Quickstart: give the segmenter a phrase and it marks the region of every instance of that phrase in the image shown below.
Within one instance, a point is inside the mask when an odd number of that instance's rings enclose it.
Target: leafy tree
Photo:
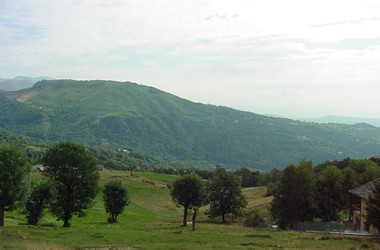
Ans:
[[[298,166],[290,165],[284,169],[274,191],[274,197],[271,208],[271,212],[273,216],[278,222],[279,226],[282,228],[295,228],[298,221],[305,221],[314,217],[315,207],[314,201],[315,185],[315,176],[312,170],[312,164],[308,161],[301,161]]]
[[[368,161],[368,165],[367,165],[365,170],[362,174],[361,177],[361,181],[362,183],[366,183],[376,179],[380,178],[380,167],[375,163],[371,161]]]
[[[0,226],[4,226],[4,211],[12,209],[16,201],[20,200],[25,192],[26,182],[26,178],[30,170],[25,152],[18,149],[16,147],[4,145],[0,145]]]
[[[358,175],[358,184],[361,185],[380,177],[380,169],[378,165],[374,162],[370,160],[365,159],[362,159],[358,160],[350,160],[348,163],[348,167],[353,169]]]
[[[105,185],[103,192],[104,194],[104,204],[106,212],[111,216],[107,219],[109,223],[113,223],[117,222],[117,216],[122,213],[124,209],[130,202],[128,193],[127,188],[123,187],[122,183],[119,181],[111,181]]]
[[[93,200],[96,194],[99,175],[96,166],[96,161],[93,156],[87,153],[84,146],[70,142],[61,142],[51,147],[47,152],[43,159],[43,162],[46,166],[46,174],[51,178],[55,192],[51,204],[51,211],[58,219],[64,221],[64,227],[70,227],[69,221],[74,214],[81,214],[93,204]]]
[[[260,211],[254,210],[247,216],[244,224],[246,225],[244,226],[255,227],[256,227],[264,224],[265,222],[264,218],[262,216],[259,212]]]
[[[210,208],[210,212],[209,216],[212,217],[222,216],[222,222],[225,223],[225,216],[228,214],[238,215],[241,209],[245,207],[247,204],[246,200],[242,192],[239,179],[236,175],[230,172],[223,168],[218,168],[216,173],[210,180],[207,186],[209,194]]]
[[[179,205],[183,206],[184,210],[183,221],[183,226],[187,226],[187,218],[188,210],[194,207],[198,207],[205,204],[207,199],[206,190],[203,181],[200,176],[194,173],[189,173],[191,174],[186,174],[178,178],[172,185],[171,194],[173,201]]]
[[[128,168],[129,168],[131,176],[133,176],[133,171],[136,171],[138,169],[138,165],[133,162],[131,163],[130,163]]]
[[[28,224],[32,225],[36,225],[43,215],[43,211],[44,209],[47,205],[52,196],[52,193],[51,188],[49,183],[46,182],[42,182],[33,187],[31,194],[26,202],[25,207],[26,211],[25,211]]]
[[[251,172],[248,168],[244,168],[244,167],[235,171],[235,174],[241,178],[241,186],[244,187],[255,187],[260,185],[267,184],[268,179],[269,175],[267,176],[264,174],[262,174],[258,171],[253,171]]]
[[[348,191],[358,186],[358,174],[351,168],[347,167],[342,170],[343,179],[342,182],[342,194],[341,194],[344,198],[344,206],[347,210],[349,208],[350,204],[350,196]]]
[[[241,186],[244,187],[252,187],[256,185],[256,183],[254,179],[252,178],[253,176],[251,171],[247,168],[240,168],[235,171],[235,174],[241,178]]]
[[[375,157],[371,157],[370,160],[374,162],[379,166],[380,166],[380,156],[373,156]]]
[[[368,214],[367,213],[369,223],[374,225],[375,227],[380,228],[380,181],[375,181],[374,184],[374,189],[372,194],[369,199]]]
[[[319,174],[316,186],[316,202],[319,209],[319,214],[320,218],[324,221],[335,221],[339,219],[339,212],[344,208],[345,202],[345,197],[343,194],[343,176],[341,171],[335,166],[329,166],[320,172],[322,173]]]

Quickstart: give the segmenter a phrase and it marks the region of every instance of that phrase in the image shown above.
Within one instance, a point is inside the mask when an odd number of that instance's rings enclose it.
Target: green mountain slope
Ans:
[[[346,157],[363,158],[379,154],[380,150],[380,128],[364,125],[314,124],[279,118],[271,118],[247,112],[239,111],[224,107],[194,103],[150,87],[128,82],[53,80],[37,82],[33,88],[15,92],[3,92],[0,96],[0,126],[8,130],[47,141],[71,140],[92,145],[111,145],[119,147],[128,147],[170,160],[217,163],[233,167],[244,166],[265,169],[284,166],[304,158],[318,162]]]

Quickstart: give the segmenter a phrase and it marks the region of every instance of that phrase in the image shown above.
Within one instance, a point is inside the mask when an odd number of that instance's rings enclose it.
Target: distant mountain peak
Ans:
[[[43,80],[53,80],[54,78],[47,76],[36,77],[22,76],[16,76],[15,78],[11,79],[6,79],[0,78],[0,90],[9,91],[15,91],[23,89],[31,88],[36,82]]]
[[[380,119],[374,118],[351,117],[345,116],[329,115],[318,118],[314,118],[302,119],[299,120],[310,122],[323,123],[334,123],[352,125],[366,123],[364,124],[371,125],[376,127],[380,127]]]

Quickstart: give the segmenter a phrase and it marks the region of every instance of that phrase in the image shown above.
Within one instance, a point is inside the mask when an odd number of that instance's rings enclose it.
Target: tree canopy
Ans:
[[[186,174],[178,178],[172,185],[171,194],[173,201],[179,205],[183,206],[184,210],[183,221],[183,225],[186,226],[187,224],[187,218],[188,210],[193,207],[198,207],[205,204],[207,196],[205,186],[200,176],[194,173],[189,173],[191,174]]]
[[[70,227],[69,221],[72,215],[82,213],[93,204],[93,200],[96,194],[99,175],[96,166],[96,161],[94,157],[88,153],[86,151],[84,146],[70,142],[62,142],[50,147],[43,159],[43,162],[46,166],[46,173],[52,180],[54,191],[54,196],[51,202],[51,211],[59,219],[64,221],[64,227]]]
[[[239,178],[234,174],[230,172],[223,168],[218,168],[216,173],[209,181],[207,187],[209,195],[210,207],[209,216],[214,217],[221,216],[223,224],[225,221],[225,217],[227,214],[238,215],[241,209],[245,207],[247,203],[242,191]]]
[[[0,226],[4,226],[4,210],[11,210],[16,201],[19,201],[25,193],[26,177],[28,176],[30,169],[27,158],[25,152],[20,150],[15,147],[7,145],[0,145]]]
[[[50,185],[50,183],[46,182],[41,182],[37,184],[36,184],[32,187],[32,191],[26,202],[25,207],[25,212],[28,223],[28,224],[32,225],[36,225],[43,215],[43,211],[52,197],[52,193]]]
[[[271,210],[273,217],[278,221],[280,228],[295,228],[298,221],[304,221],[313,218],[315,213],[315,201],[314,197],[315,191],[315,176],[312,170],[312,164],[308,161],[301,161],[298,166],[290,165],[283,170],[283,173],[274,191],[274,198],[272,204]]]
[[[106,212],[109,214],[108,222],[113,223],[117,222],[117,219],[118,215],[122,213],[126,205],[127,206],[130,202],[130,201],[127,188],[124,187],[120,181],[111,181],[105,185],[103,192],[104,196],[104,204]]]
[[[343,175],[341,171],[335,166],[327,166],[319,175],[317,179],[316,186],[316,201],[319,211],[320,216],[323,221],[335,221],[339,219],[339,212],[344,208],[345,204],[345,198],[343,190]]]

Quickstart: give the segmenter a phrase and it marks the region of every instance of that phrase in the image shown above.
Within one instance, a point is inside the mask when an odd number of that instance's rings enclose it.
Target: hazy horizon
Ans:
[[[328,115],[373,118],[380,117],[380,83],[380,36],[373,31],[380,29],[380,3],[374,0],[336,1],[269,0],[255,1],[238,0],[234,1],[189,0],[185,1],[161,0],[114,0],[110,1],[76,0],[70,1],[0,0],[0,77],[12,78],[18,75],[36,76],[47,75],[55,78],[78,79],[96,79],[130,81],[155,87],[192,101],[225,106],[257,113],[295,118],[304,117],[322,117]]]

